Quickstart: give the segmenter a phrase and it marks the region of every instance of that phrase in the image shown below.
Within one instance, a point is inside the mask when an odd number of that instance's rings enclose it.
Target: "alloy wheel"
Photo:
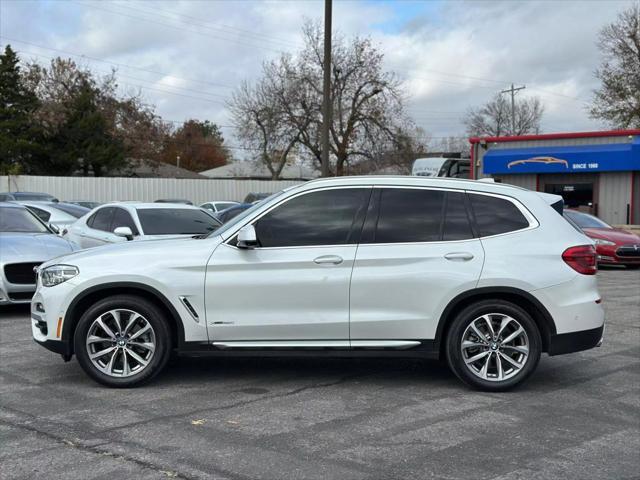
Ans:
[[[147,367],[153,358],[156,348],[156,337],[154,329],[146,318],[137,312],[127,309],[113,309],[102,314],[93,321],[87,333],[86,342],[87,353],[93,365],[104,374],[115,377],[129,377],[139,373]]]
[[[474,319],[468,326],[463,333],[460,346],[463,360],[467,368],[476,376],[487,381],[498,382],[506,380],[515,376],[525,367],[529,354],[529,339],[525,330],[519,322],[510,316],[499,313],[489,313]]]

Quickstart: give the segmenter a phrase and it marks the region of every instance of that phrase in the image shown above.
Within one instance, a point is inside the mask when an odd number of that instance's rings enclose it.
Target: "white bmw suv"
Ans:
[[[458,377],[472,387],[492,391],[504,390],[519,384],[533,373],[543,352],[554,355],[588,349],[600,344],[604,329],[604,315],[596,283],[596,261],[593,243],[562,218],[562,198],[505,185],[461,180],[411,177],[348,177],[312,181],[272,195],[212,233],[191,238],[119,244],[67,255],[43,264],[38,271],[38,287],[30,308],[34,340],[68,360],[75,354],[89,377],[111,387],[128,387],[146,382],[162,371],[172,353],[220,356],[266,355],[379,356],[444,358]]]

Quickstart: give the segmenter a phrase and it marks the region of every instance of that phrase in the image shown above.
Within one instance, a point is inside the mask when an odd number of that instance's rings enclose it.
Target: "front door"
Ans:
[[[255,226],[259,246],[253,249],[236,248],[236,241],[233,237],[214,251],[207,267],[205,294],[209,337],[212,342],[262,342],[255,346],[315,346],[349,346],[349,285],[359,237],[371,191],[370,187],[350,187],[318,190],[303,193],[285,200],[251,223]]]
[[[470,223],[466,198],[463,192],[421,188],[375,188],[361,241],[357,253],[351,285],[351,340],[354,345],[363,340],[429,340],[434,338],[441,313],[450,300],[460,293],[475,288],[479,279],[484,259],[484,253],[480,240],[474,237]]]

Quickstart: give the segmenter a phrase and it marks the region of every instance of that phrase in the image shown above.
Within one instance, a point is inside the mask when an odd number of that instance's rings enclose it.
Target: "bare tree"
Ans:
[[[464,121],[467,128],[467,133],[472,136],[500,136],[513,135],[536,134],[540,132],[540,124],[544,108],[538,96],[515,100],[515,130],[512,129],[512,118],[511,103],[502,94],[497,94],[485,106],[470,109]]]
[[[300,101],[300,93],[296,91],[300,82],[296,80],[296,76],[291,67],[291,60],[289,56],[284,55],[278,60],[263,64],[263,77],[254,87],[245,81],[233,95],[230,105],[233,122],[237,129],[235,133],[244,146],[255,152],[253,158],[268,169],[274,179],[278,179],[286,164],[290,161],[289,156],[299,143],[302,130],[308,127],[310,121],[308,116],[297,118],[303,108],[296,108],[296,102]]]
[[[231,106],[240,141],[258,151],[263,163],[274,173],[285,164],[284,158],[296,145],[300,146],[300,154],[320,167],[322,154],[321,150],[323,51],[323,33],[320,23],[306,22],[303,28],[305,47],[297,56],[282,55],[279,59],[263,66],[263,76],[255,87],[243,85],[234,97]],[[332,83],[333,122],[330,129],[331,167],[335,175],[344,175],[349,167],[364,161],[373,161],[379,152],[413,129],[405,127],[410,122],[404,114],[400,83],[393,73],[385,72],[382,65],[383,56],[367,38],[356,38],[348,42],[339,35],[335,35],[333,44],[331,73]]]
[[[607,121],[614,127],[621,128],[640,128],[640,3],[636,3],[629,8],[620,13],[616,22],[606,26],[600,31],[598,45],[603,57],[600,68],[596,70],[595,75],[602,83],[600,89],[596,91],[590,113],[591,117]]]

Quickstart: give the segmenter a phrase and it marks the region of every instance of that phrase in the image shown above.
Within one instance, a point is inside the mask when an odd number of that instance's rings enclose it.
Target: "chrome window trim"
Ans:
[[[413,242],[371,243],[346,244],[312,245],[273,247],[255,247],[254,250],[276,250],[310,248],[324,248],[354,246],[377,246],[410,245],[454,244],[498,237],[526,231],[538,228],[540,224],[534,215],[516,198],[506,195],[474,190],[433,186],[407,185],[378,184],[374,185],[343,185],[304,190],[283,199],[266,210],[249,219],[225,238],[222,243],[232,248],[239,250],[236,246],[229,243],[243,226],[252,224],[277,207],[292,199],[305,194],[314,193],[319,191],[352,188],[389,189],[414,189],[484,195],[498,198],[512,202],[529,223],[528,227],[521,229],[489,236],[476,237],[462,240],[445,240]]]

